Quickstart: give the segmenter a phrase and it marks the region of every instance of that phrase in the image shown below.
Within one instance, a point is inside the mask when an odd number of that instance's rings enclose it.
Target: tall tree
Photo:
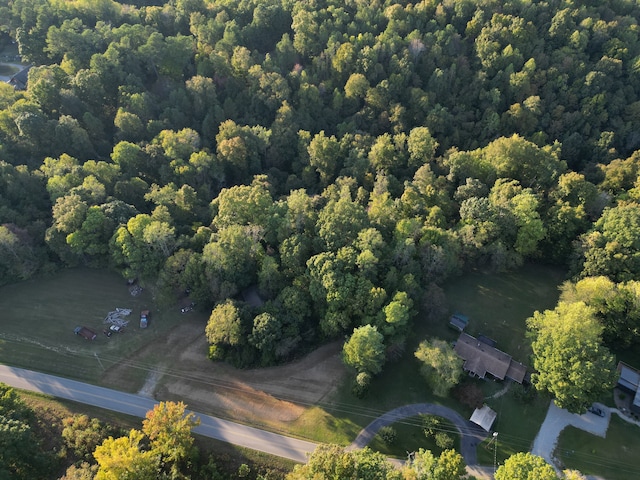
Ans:
[[[367,325],[353,329],[353,333],[343,347],[343,358],[345,363],[354,368],[358,373],[363,372],[374,375],[381,371],[385,359],[384,338],[382,334],[378,332],[376,327],[371,325]]]
[[[427,382],[435,394],[439,396],[446,397],[450,389],[454,387],[461,379],[463,372],[462,367],[463,361],[453,350],[453,349],[446,341],[435,338],[429,341],[422,341],[415,353],[415,357],[419,359],[422,363],[420,369]]]
[[[547,391],[553,395],[558,406],[576,413],[582,413],[596,400],[615,385],[616,377],[614,358],[602,344],[602,336],[603,327],[595,317],[594,310],[582,302],[568,303],[560,302],[554,310],[538,311],[527,322],[532,340],[533,366],[537,373],[532,374],[532,383],[538,390]]]
[[[635,280],[640,278],[640,204],[634,203],[622,203],[612,208],[606,209],[601,217],[595,224],[593,230],[582,237],[581,246],[583,264],[574,266],[574,270],[582,276],[592,276],[605,275],[615,281]]]
[[[195,455],[192,432],[193,428],[199,425],[200,421],[193,412],[186,412],[186,405],[182,402],[160,402],[151,410],[147,412],[146,417],[142,424],[142,431],[150,440],[151,451],[159,455],[164,468],[169,468],[173,478],[178,478],[181,466]]]
[[[506,460],[505,463],[498,468],[495,474],[495,480],[560,480],[556,474],[554,468],[550,465],[542,458],[529,453],[520,452],[513,455]]]
[[[158,471],[160,464],[160,455],[151,450],[143,450],[144,433],[132,428],[128,436],[117,438],[110,437],[95,449],[94,456],[98,464],[98,469],[95,480],[120,480],[124,478],[134,478],[138,480],[154,480],[158,478]]]

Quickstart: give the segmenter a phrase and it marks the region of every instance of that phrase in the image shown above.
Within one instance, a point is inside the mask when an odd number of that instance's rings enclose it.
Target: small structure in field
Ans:
[[[142,329],[147,328],[149,320],[150,311],[148,310],[143,310],[141,311],[140,322],[140,328]]]
[[[108,313],[103,322],[103,323],[108,324],[114,325],[118,327],[124,328],[128,325],[129,321],[123,318],[130,315],[132,311],[131,309],[123,308],[116,308],[115,310]]]
[[[97,335],[95,332],[88,328],[84,326],[78,326],[74,329],[74,333],[88,340],[93,340],[95,339]]]
[[[486,431],[489,432],[497,416],[497,413],[491,409],[488,405],[484,404],[482,408],[476,408],[471,417],[470,421],[478,425]]]
[[[469,320],[468,317],[459,313],[454,313],[450,318],[449,322],[449,326],[462,333],[468,324]]]

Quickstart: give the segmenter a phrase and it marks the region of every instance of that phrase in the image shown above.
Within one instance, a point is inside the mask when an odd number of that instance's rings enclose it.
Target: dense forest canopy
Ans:
[[[532,260],[566,265],[577,278],[607,276],[613,283],[640,280],[640,73],[639,4],[629,1],[478,1],[190,0],[117,2],[110,0],[0,0],[0,29],[3,45],[16,41],[23,60],[31,64],[26,91],[0,84],[0,280],[11,282],[62,266],[85,265],[118,269],[125,277],[156,283],[167,303],[186,290],[199,306],[213,309],[206,333],[211,342],[210,356],[244,365],[283,361],[311,344],[352,333],[355,328],[370,324],[382,337],[387,352],[401,348],[426,287],[471,267],[505,270]],[[265,304],[254,307],[240,300],[240,291],[256,285]]]

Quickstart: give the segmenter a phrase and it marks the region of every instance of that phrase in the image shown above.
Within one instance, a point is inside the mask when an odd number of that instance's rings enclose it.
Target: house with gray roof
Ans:
[[[463,369],[470,374],[484,379],[488,373],[495,378],[501,380],[507,378],[522,384],[527,372],[527,367],[521,363],[516,361],[508,354],[499,350],[489,342],[483,341],[462,332],[455,345],[454,350],[458,356],[464,360]]]

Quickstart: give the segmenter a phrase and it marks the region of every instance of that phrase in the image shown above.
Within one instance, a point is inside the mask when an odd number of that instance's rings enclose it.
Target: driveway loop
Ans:
[[[487,433],[479,427],[464,418],[458,413],[450,408],[440,405],[427,403],[409,405],[397,408],[388,412],[377,418],[361,431],[356,438],[348,448],[348,450],[363,448],[371,442],[380,428],[387,426],[405,419],[422,414],[428,414],[440,416],[452,422],[461,436],[461,454],[465,462],[469,466],[477,466],[477,453],[476,449],[479,443],[487,437]]]

